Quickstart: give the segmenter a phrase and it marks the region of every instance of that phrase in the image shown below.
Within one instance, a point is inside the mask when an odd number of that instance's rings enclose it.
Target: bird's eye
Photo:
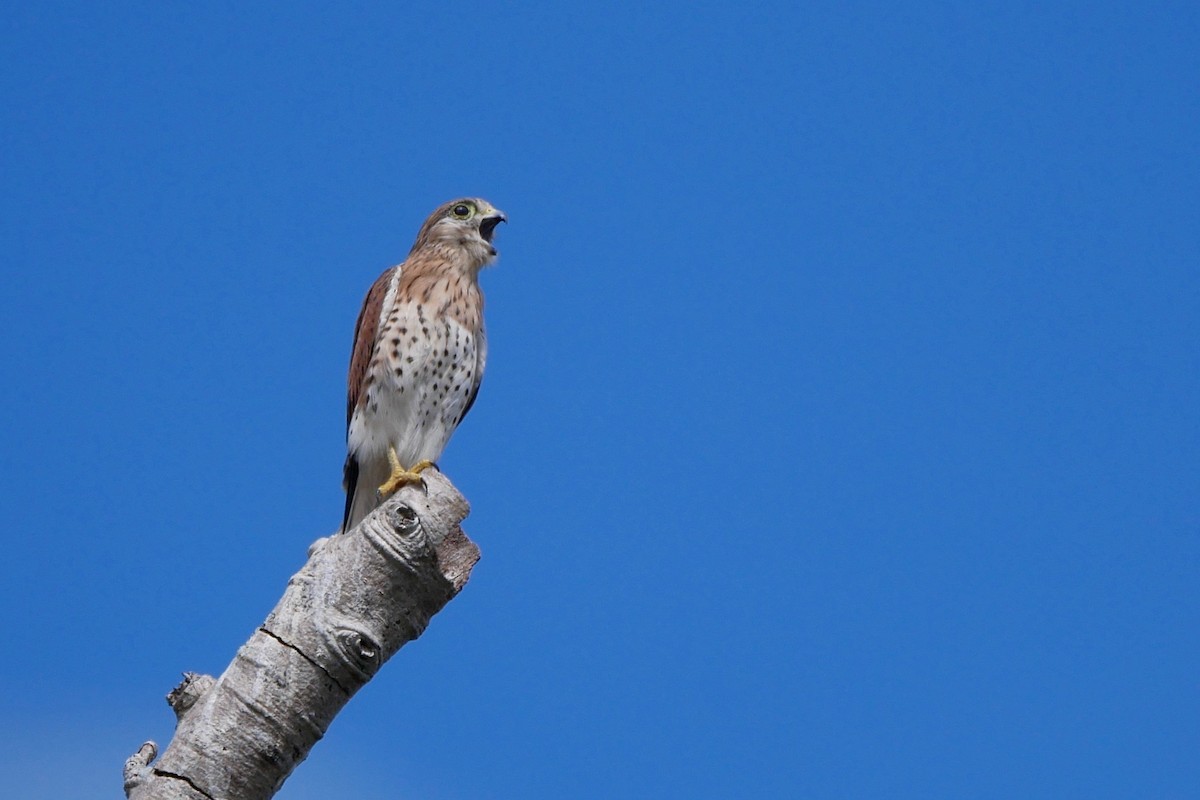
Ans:
[[[470,207],[465,204],[457,204],[452,210],[453,215],[457,218],[464,219],[468,217],[470,213]]]

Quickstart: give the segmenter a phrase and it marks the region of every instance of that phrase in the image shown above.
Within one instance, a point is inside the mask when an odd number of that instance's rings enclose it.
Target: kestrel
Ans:
[[[342,531],[348,531],[402,485],[421,481],[419,474],[439,458],[451,436],[475,401],[486,362],[486,341],[483,320],[483,295],[477,279],[481,269],[493,262],[498,253],[492,244],[495,229],[507,216],[480,198],[466,198],[448,202],[434,211],[424,223],[406,260],[382,273],[369,290],[357,321],[348,378],[347,427],[347,458],[344,469],[346,500]]]

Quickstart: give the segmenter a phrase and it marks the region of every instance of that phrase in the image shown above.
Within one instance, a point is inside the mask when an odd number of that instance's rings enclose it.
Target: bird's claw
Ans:
[[[425,482],[420,473],[429,468],[436,466],[434,462],[427,459],[419,461],[410,468],[406,468],[401,465],[395,452],[394,448],[389,447],[388,458],[391,469],[389,477],[376,491],[377,498],[382,502],[404,486],[419,483],[427,489]]]
[[[419,483],[424,485],[424,480],[417,471],[406,470],[391,473],[387,481],[376,490],[377,498],[382,502],[404,486]]]

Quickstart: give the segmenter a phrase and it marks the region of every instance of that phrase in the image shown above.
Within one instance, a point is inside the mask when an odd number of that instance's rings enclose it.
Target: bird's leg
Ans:
[[[392,495],[400,488],[406,485],[424,482],[419,473],[432,466],[435,466],[434,462],[428,459],[419,461],[410,468],[405,468],[400,462],[393,446],[389,445],[388,450],[388,459],[391,470],[389,477],[377,490],[378,497],[382,500]]]

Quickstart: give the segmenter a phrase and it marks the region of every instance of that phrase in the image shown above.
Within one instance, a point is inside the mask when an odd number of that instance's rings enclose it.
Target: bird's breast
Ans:
[[[438,458],[461,419],[481,377],[478,336],[450,315],[429,313],[423,303],[399,303],[382,321],[368,373],[369,384],[364,398],[351,421],[349,443],[359,453],[385,453],[389,444],[395,447],[403,464]]]

